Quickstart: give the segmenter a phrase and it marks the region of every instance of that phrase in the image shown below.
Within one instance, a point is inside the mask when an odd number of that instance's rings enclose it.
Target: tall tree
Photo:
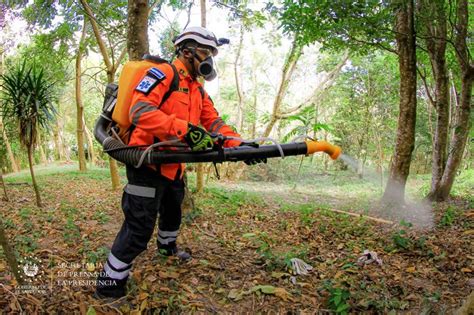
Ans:
[[[196,167],[196,191],[200,193],[201,192],[203,192],[204,188],[204,173],[205,169],[203,163],[199,163]],[[206,0],[200,0],[200,10],[201,26],[205,28],[207,24],[206,15]]]
[[[431,194],[436,190],[440,183],[444,170],[447,157],[447,151],[449,120],[449,81],[446,60],[447,32],[447,9],[445,0],[419,0],[417,14],[422,29],[420,31],[424,39],[431,66],[435,84],[433,97],[427,89],[427,95],[437,114],[436,125],[433,140],[432,169]]]
[[[43,143],[41,131],[39,131],[37,137],[37,148],[39,152],[40,158],[40,163],[43,164],[47,164],[47,160],[46,153],[43,147]]]
[[[38,185],[35,178],[33,164],[33,148],[37,145],[38,135],[40,126],[47,130],[55,119],[56,111],[52,104],[55,98],[54,83],[46,77],[43,69],[36,65],[28,65],[25,61],[7,73],[1,76],[3,91],[2,98],[4,102],[2,105],[2,113],[4,118],[8,118],[17,122],[19,127],[19,136],[21,144],[25,146],[27,150],[30,172],[36,196],[36,202],[38,207],[42,207],[42,202]]]
[[[241,79],[239,73],[239,66],[242,48],[243,48],[244,31],[244,27],[242,23],[239,29],[239,42],[237,47],[237,51],[233,66],[234,66],[234,74],[235,82],[237,93],[238,100],[237,115],[237,124],[238,130],[243,130],[244,110],[244,95],[241,84]]]
[[[398,125],[395,149],[390,169],[390,173],[384,194],[383,199],[387,201],[399,201],[404,199],[406,181],[409,175],[411,160],[415,142],[416,110],[417,101],[416,98],[417,82],[416,63],[416,43],[414,17],[414,0],[401,1],[395,12],[396,17],[395,26],[397,48],[397,52],[399,60],[400,86],[399,93],[400,97]]]
[[[276,123],[278,122],[282,104],[286,95],[291,79],[296,67],[298,61],[302,53],[302,46],[295,38],[292,42],[291,46],[288,52],[282,68],[281,79],[277,91],[277,93],[273,101],[272,112],[268,123],[263,133],[262,137],[268,137]]]
[[[118,56],[114,56],[113,49],[109,49],[113,52],[110,55],[105,42],[105,41],[101,35],[99,25],[94,14],[92,9],[87,0],[80,0],[82,6],[90,23],[101,54],[106,68],[107,79],[107,83],[113,83],[115,79],[115,75],[119,66],[121,62],[124,58],[127,51],[127,47],[125,46],[120,49]],[[109,166],[111,177],[112,185],[112,189],[117,190],[120,186],[120,181],[117,162],[110,157],[109,158]]]
[[[454,39],[453,44],[459,69],[461,82],[460,100],[457,109],[454,128],[454,132],[451,138],[450,147],[446,164],[440,183],[435,190],[430,193],[430,199],[435,200],[442,201],[448,198],[458,169],[460,165],[469,133],[472,123],[471,111],[472,103],[472,92],[474,77],[474,66],[468,44],[469,16],[469,5],[467,0],[450,1],[450,5],[455,4],[456,12],[455,22],[453,22],[454,32]]]
[[[3,174],[4,176],[4,172],[5,156],[6,158],[5,151],[5,147],[3,143],[5,141],[4,140],[0,133],[0,184],[1,184],[4,196],[2,199],[5,201],[9,201],[8,193],[7,192],[6,185],[4,181]]]
[[[128,0],[128,20],[127,43],[128,54],[130,60],[140,60],[143,56],[145,54],[149,53],[148,28],[148,18],[150,13],[150,9],[148,4],[148,0]]]
[[[87,32],[87,19],[84,17],[83,25],[80,39],[79,44],[77,49],[75,65],[75,87],[76,113],[76,129],[77,139],[79,170],[84,173],[87,169],[86,158],[84,148],[84,132],[85,128],[84,117],[84,107],[82,99],[81,89],[82,83],[82,67],[81,65],[86,43],[85,40]]]

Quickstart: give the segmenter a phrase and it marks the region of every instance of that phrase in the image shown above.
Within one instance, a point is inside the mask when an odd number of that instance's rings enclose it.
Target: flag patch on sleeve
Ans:
[[[159,80],[163,80],[166,76],[165,75],[162,71],[158,69],[153,67],[148,70],[148,74],[155,77],[155,78]]]

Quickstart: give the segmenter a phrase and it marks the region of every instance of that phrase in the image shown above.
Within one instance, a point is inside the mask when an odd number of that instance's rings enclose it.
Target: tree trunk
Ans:
[[[84,18],[82,32],[78,47],[76,56],[75,69],[75,87],[76,109],[77,110],[76,117],[76,131],[78,151],[78,155],[79,171],[83,172],[87,171],[87,166],[85,153],[84,148],[84,108],[82,100],[81,87],[82,69],[81,65],[85,42],[85,38],[87,30],[87,21],[85,17]]]
[[[99,26],[96,21],[92,11],[88,4],[87,0],[80,0],[81,4],[85,11],[88,19],[91,24],[93,32],[95,37],[106,68],[107,78],[107,82],[110,83],[114,82],[115,74],[122,60],[125,56],[127,46],[124,48],[117,59],[115,63],[113,63],[111,58],[110,58],[104,41],[100,33]],[[117,190],[120,186],[120,179],[118,171],[118,166],[116,161],[109,157],[109,166],[111,177],[112,185],[112,189]]]
[[[456,54],[456,58],[460,68],[461,78],[461,88],[459,105],[456,112],[456,120],[450,148],[445,169],[438,187],[430,196],[432,200],[443,201],[448,198],[458,169],[460,165],[471,126],[471,108],[472,92],[474,76],[474,66],[470,61],[470,57],[467,42],[468,26],[469,20],[468,13],[469,13],[467,0],[459,0],[457,3],[457,20],[454,43]]]
[[[191,193],[189,189],[188,182],[187,174],[185,173],[183,176],[183,180],[185,184],[185,194],[182,205],[183,205],[183,211],[190,211],[195,210],[195,203]]]
[[[206,14],[207,12],[206,4],[206,0],[200,0],[200,9],[201,27],[202,27],[206,28],[207,26]]]
[[[205,168],[203,163],[198,163],[196,167],[196,191],[199,193],[203,192],[204,188],[204,172]],[[206,26],[206,0],[200,0],[201,18],[201,26],[205,28]]]
[[[390,174],[384,194],[383,199],[388,202],[400,202],[404,200],[406,181],[409,174],[411,159],[415,141],[416,109],[416,91],[417,87],[416,68],[416,46],[414,26],[414,15],[413,0],[409,0],[401,4],[396,13],[396,20],[395,25],[398,59],[399,57],[400,87],[399,93],[400,97],[397,136],[394,154],[390,169]]]
[[[59,140],[57,126],[56,127],[53,132],[53,138],[55,150],[55,160],[59,161],[62,160],[61,155]]]
[[[41,164],[47,164],[47,159],[44,148],[43,147],[42,139],[40,131],[38,131],[37,138],[37,144],[40,155],[40,158]]]
[[[239,42],[236,55],[233,66],[234,66],[234,72],[235,82],[237,93],[238,99],[237,116],[237,120],[236,125],[239,131],[243,130],[244,110],[244,96],[242,90],[241,84],[240,84],[239,65],[242,47],[243,47],[243,43],[244,29],[242,24],[240,28],[240,33]]]
[[[148,0],[128,0],[128,20],[127,43],[128,54],[130,60],[141,60],[144,54],[149,54],[148,27],[148,21],[149,9]]]
[[[4,174],[3,169],[3,165],[0,165],[0,180],[4,194],[4,198],[3,199],[8,202],[9,200],[9,199],[6,187],[3,176]]]
[[[256,74],[255,65],[252,70],[252,76],[253,92],[252,99],[253,97],[252,106],[252,117],[250,131],[250,137],[251,139],[255,139],[256,135],[256,129],[258,117],[258,113],[257,108],[258,104],[258,100],[257,93],[258,95],[257,84]]]
[[[53,135],[58,158],[60,161],[68,159],[67,158],[66,150],[64,146],[64,141],[62,135],[62,125],[61,127],[62,122],[58,119],[56,127],[54,131],[54,135]]]
[[[424,35],[427,49],[431,64],[435,83],[435,90],[433,104],[437,113],[437,121],[433,139],[432,172],[431,190],[429,196],[436,190],[440,183],[445,167],[447,155],[447,147],[449,124],[449,113],[450,109],[449,98],[449,81],[445,57],[446,49],[447,26],[446,21],[446,9],[441,1],[434,1],[424,0],[420,2],[420,16],[426,17],[423,24],[425,33]]]
[[[15,253],[9,242],[4,229],[4,224],[0,217],[0,245],[2,246],[5,258],[18,284],[22,285],[24,284],[23,279],[21,276],[21,270],[17,261]]]
[[[1,118],[0,119],[0,128],[2,133],[3,139],[3,141],[6,147],[8,158],[10,162],[11,167],[13,172],[17,172],[20,171],[20,167],[19,167],[12,150],[11,145],[9,141],[8,137],[2,123]]]
[[[449,86],[445,58],[441,58],[437,60],[432,60],[432,62],[435,74],[435,101],[437,113],[437,121],[434,136],[434,141],[432,161],[432,171],[431,192],[435,191],[439,185],[443,174],[447,156],[448,135],[449,125]]]
[[[288,87],[291,80],[292,75],[295,69],[302,52],[302,47],[294,40],[291,47],[286,60],[283,67],[282,72],[281,80],[276,97],[274,99],[272,112],[270,120],[266,127],[262,137],[268,137],[270,134],[274,126],[279,119],[281,105],[287,92]]]
[[[452,139],[447,162],[441,181],[437,189],[433,193],[431,199],[438,201],[443,201],[448,198],[458,169],[461,163],[462,158],[469,133],[472,123],[470,119],[472,91],[473,83],[473,73],[469,74],[464,74],[462,78],[461,97],[461,105],[459,109],[459,117],[456,124],[454,134]]]
[[[38,185],[37,184],[34,173],[33,164],[33,156],[32,147],[31,145],[27,148],[28,154],[29,167],[32,180],[33,186],[35,192],[36,198],[36,203],[39,208],[42,208],[42,202]]]
[[[91,165],[96,165],[96,155],[94,147],[93,138],[91,133],[84,120],[83,122],[84,130],[86,137],[88,145],[88,149],[89,159],[91,163]]]

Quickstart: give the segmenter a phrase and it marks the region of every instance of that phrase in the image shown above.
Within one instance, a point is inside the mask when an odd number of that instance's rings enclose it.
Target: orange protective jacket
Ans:
[[[161,100],[172,84],[174,72],[170,64],[164,63],[158,64],[142,73],[136,74],[143,78],[137,86],[132,96],[132,101],[129,113],[129,119],[133,126],[133,131],[130,136],[129,145],[150,145],[156,142],[177,139],[182,140],[188,129],[188,123],[195,125],[201,124],[209,132],[219,133],[228,136],[240,137],[240,135],[234,132],[219,116],[209,95],[202,89],[202,85],[188,74],[186,68],[180,60],[176,59],[173,63],[179,73],[179,89],[171,94],[162,105]],[[162,164],[160,174],[172,180],[176,178],[179,168],[181,177],[184,172],[184,164]],[[151,81],[146,77],[151,71],[165,76],[157,85],[148,90],[143,89],[143,81],[147,87]],[[224,144],[225,148],[240,145],[240,140],[228,140]],[[204,91],[202,96],[200,88]]]

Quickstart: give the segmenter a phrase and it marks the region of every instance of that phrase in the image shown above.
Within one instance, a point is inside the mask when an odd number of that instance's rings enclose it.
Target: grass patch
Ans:
[[[34,166],[35,175],[39,181],[45,180],[46,178],[60,176],[66,180],[70,180],[86,178],[99,181],[106,180],[110,180],[110,172],[108,168],[93,167],[89,167],[86,172],[79,172],[77,163],[66,164],[57,162],[51,164]],[[31,176],[28,168],[19,172],[7,174],[3,177],[6,183],[17,183],[22,182],[31,183]],[[125,168],[121,167],[119,169],[119,173],[122,177],[125,176]]]
[[[236,191],[232,191],[219,187],[212,187],[205,188],[204,196],[198,197],[197,200],[198,207],[205,209],[212,209],[222,215],[235,216],[240,208],[244,206],[254,205],[255,206],[264,206],[264,201],[257,193],[250,193],[243,190]]]

